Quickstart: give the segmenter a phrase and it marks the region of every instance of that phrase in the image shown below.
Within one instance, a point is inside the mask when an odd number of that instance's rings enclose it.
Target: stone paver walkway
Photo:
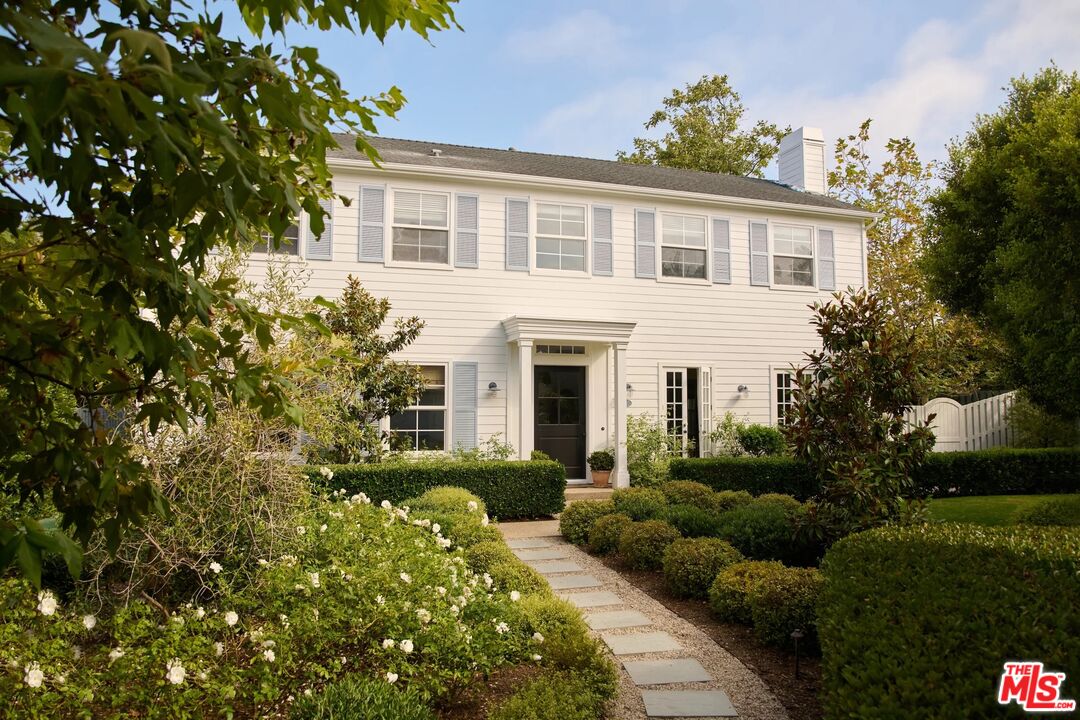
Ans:
[[[504,531],[516,555],[543,574],[557,594],[581,608],[588,626],[598,634],[622,666],[620,695],[608,706],[607,717],[613,720],[645,720],[649,718],[743,718],[749,720],[788,720],[785,710],[760,679],[701,630],[674,613],[597,560],[556,536],[550,522],[514,523]]]

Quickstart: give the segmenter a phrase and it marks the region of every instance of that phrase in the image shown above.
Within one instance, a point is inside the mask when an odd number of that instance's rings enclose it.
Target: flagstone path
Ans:
[[[788,720],[784,708],[756,675],[712,640],[706,633],[677,615],[589,555],[551,534],[558,531],[549,522],[502,524],[509,545],[518,557],[542,573],[557,594],[581,608],[588,626],[602,638],[622,668],[620,693],[608,708],[608,717],[614,720],[645,720],[649,718],[741,718],[745,720]]]

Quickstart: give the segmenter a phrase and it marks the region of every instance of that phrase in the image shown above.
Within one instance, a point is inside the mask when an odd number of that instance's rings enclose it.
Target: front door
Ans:
[[[535,396],[535,447],[565,465],[568,479],[584,479],[586,475],[585,465],[586,451],[586,432],[585,367],[573,366],[536,366],[534,380]]]

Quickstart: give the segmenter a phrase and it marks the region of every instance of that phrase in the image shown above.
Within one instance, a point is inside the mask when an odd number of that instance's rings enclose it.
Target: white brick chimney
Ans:
[[[801,127],[782,138],[779,148],[778,166],[780,182],[798,189],[820,194],[826,194],[825,146],[822,129],[813,127]]]

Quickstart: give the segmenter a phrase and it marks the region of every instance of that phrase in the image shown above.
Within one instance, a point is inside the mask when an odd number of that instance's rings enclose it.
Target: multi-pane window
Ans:
[[[787,371],[779,371],[775,373],[775,388],[776,418],[778,426],[786,423],[787,416],[793,404],[794,396],[794,391],[796,386],[794,378],[791,372]]]
[[[272,233],[266,232],[260,234],[260,240],[253,245],[252,252],[265,253],[269,250],[280,254],[299,255],[299,225],[290,225],[284,233],[277,248],[273,248],[273,237]]]
[[[403,441],[403,447],[418,451],[446,449],[445,435],[446,419],[446,367],[441,365],[420,366],[424,381],[424,390],[415,405],[390,417],[390,431]]]
[[[449,198],[448,194],[398,190],[394,194],[394,204],[392,242],[392,259],[398,261],[447,264],[449,248]]]
[[[814,286],[813,267],[813,243],[811,227],[775,225],[773,236],[773,284],[809,287]]]
[[[706,279],[706,220],[702,217],[664,214],[662,218],[661,249],[661,260],[662,276],[667,277]]]
[[[536,267],[549,269],[585,271],[586,224],[584,207],[580,206],[537,203],[537,248]]]

